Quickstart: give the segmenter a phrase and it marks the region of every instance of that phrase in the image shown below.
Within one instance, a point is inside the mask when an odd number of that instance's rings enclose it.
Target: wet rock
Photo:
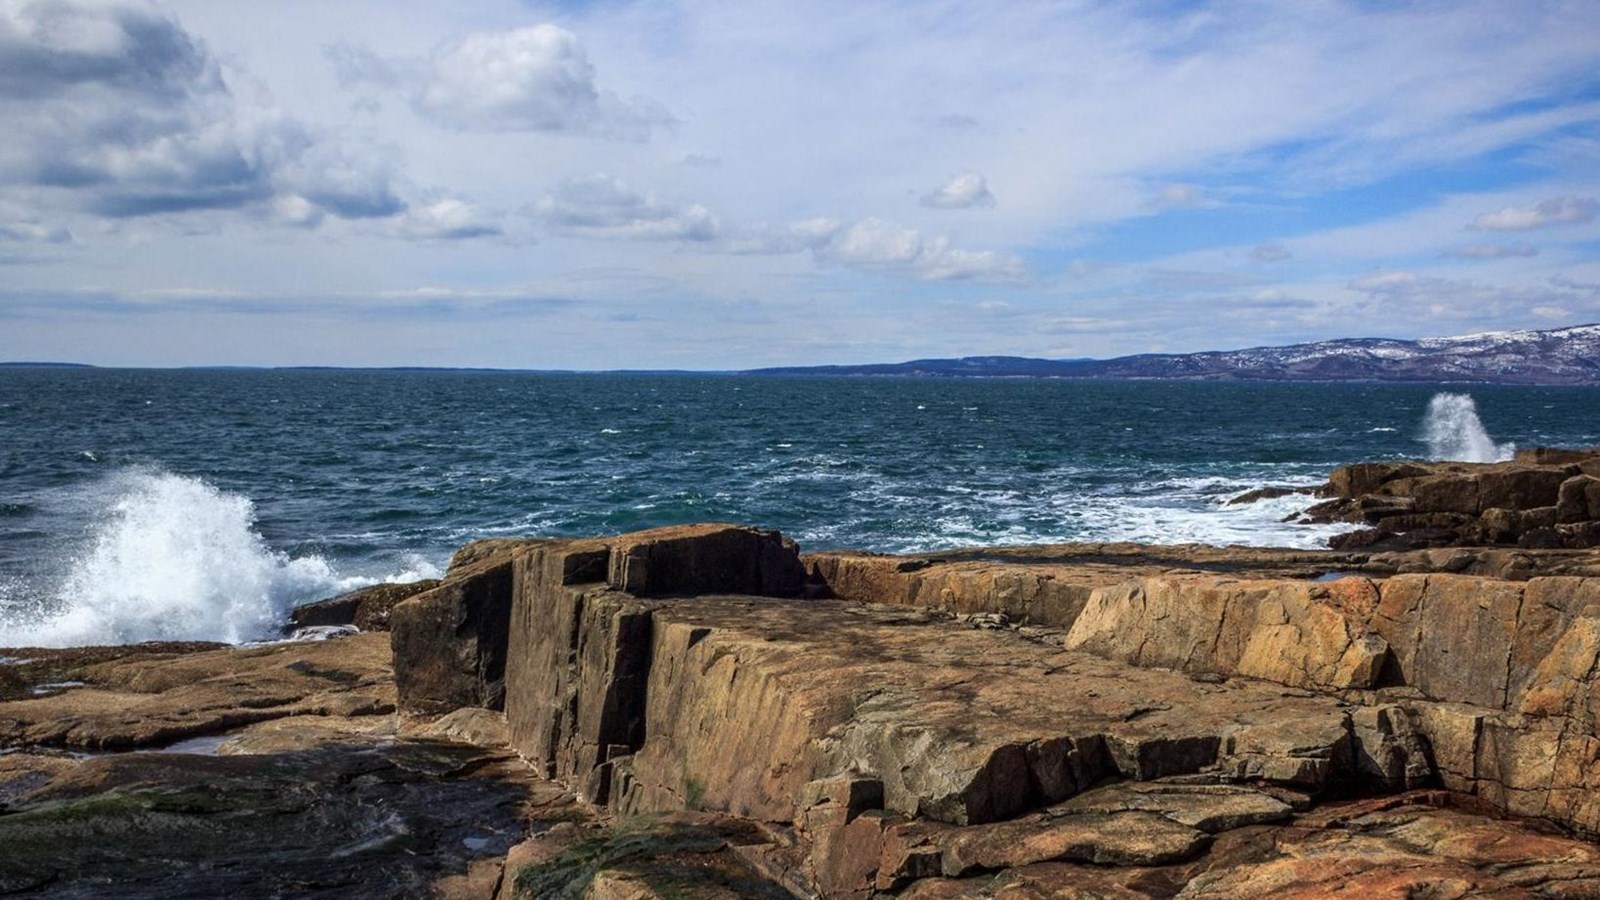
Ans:
[[[289,631],[318,626],[353,625],[361,631],[388,631],[390,612],[394,606],[413,596],[437,587],[440,582],[436,579],[425,579],[401,584],[380,584],[358,589],[332,598],[304,605],[291,609]]]
[[[556,821],[579,813],[498,757],[470,748],[442,751],[458,754],[451,774],[429,773],[404,763],[410,744],[363,750],[333,749],[232,757],[126,754],[87,759],[11,803],[0,821],[0,885],[48,885],[50,897],[165,898],[184,896],[300,896],[319,893],[357,898],[431,895],[435,881],[467,875],[475,863],[497,860],[521,834],[526,822]]]
[[[1600,545],[1600,488],[1600,450],[1543,450],[1520,454],[1510,463],[1372,463],[1336,469],[1321,493],[1334,498],[1307,511],[1310,522],[1350,521],[1371,525],[1374,531],[1342,537],[1329,545],[1346,550],[1368,547],[1401,548],[1425,546],[1504,544],[1533,548],[1585,548]]]
[[[624,822],[614,827],[562,828],[520,845],[507,861],[500,897],[509,900],[574,897],[615,900],[650,900],[689,896],[711,900],[790,900],[791,895],[751,868],[734,848],[768,843],[767,835],[750,823],[724,817],[688,813]]]
[[[1274,499],[1299,493],[1307,492],[1303,488],[1280,486],[1265,486],[1244,493],[1229,499],[1226,505],[1245,505],[1269,499]]]

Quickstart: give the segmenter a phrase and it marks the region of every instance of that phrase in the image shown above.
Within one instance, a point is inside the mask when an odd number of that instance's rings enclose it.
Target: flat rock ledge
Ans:
[[[441,582],[324,606],[322,625],[363,614],[380,633],[248,648],[165,646],[0,653],[0,824],[0,890],[73,897],[152,896],[728,897],[1117,898],[1600,896],[1600,555],[1587,549],[1517,547],[1292,551],[1084,544],[897,557],[844,553],[806,554],[776,532],[703,524],[582,540],[492,540],[463,547]]]

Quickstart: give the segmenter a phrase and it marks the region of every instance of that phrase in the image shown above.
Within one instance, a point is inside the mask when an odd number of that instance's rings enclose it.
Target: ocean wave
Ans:
[[[272,549],[257,531],[255,506],[248,497],[224,491],[201,479],[157,470],[129,469],[92,488],[101,504],[82,546],[70,555],[58,583],[52,589],[11,581],[0,596],[0,646],[70,646],[160,640],[213,640],[237,643],[273,634],[293,605],[377,582],[379,578],[341,573],[325,558],[315,554],[293,557]],[[384,580],[405,581],[436,575],[438,570],[419,557],[408,561]]]

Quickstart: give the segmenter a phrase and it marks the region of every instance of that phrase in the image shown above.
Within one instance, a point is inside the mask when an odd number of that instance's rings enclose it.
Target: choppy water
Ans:
[[[481,536],[598,534],[689,521],[735,521],[782,529],[809,548],[848,547],[887,551],[1070,540],[1124,540],[1317,546],[1330,532],[1280,522],[1308,500],[1299,496],[1230,508],[1223,500],[1263,484],[1314,484],[1341,462],[1426,455],[1442,442],[1424,423],[1434,391],[1426,387],[1000,380],[834,379],[406,372],[42,370],[0,370],[0,646],[193,637],[239,640],[262,634],[292,605],[377,580],[404,580],[436,574],[457,545]],[[1481,433],[1462,445],[1600,444],[1600,392],[1583,389],[1474,388]],[[1460,403],[1449,403],[1457,431],[1473,427]]]

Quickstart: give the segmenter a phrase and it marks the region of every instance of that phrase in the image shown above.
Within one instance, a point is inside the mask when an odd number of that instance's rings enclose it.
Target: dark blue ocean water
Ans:
[[[479,536],[605,533],[688,521],[735,521],[782,529],[809,548],[848,547],[887,551],[1067,540],[1138,540],[1316,546],[1329,532],[1281,523],[1305,498],[1229,507],[1222,500],[1262,484],[1314,484],[1344,461],[1430,455],[1424,425],[1434,388],[1407,386],[1273,385],[1008,380],[842,379],[357,371],[183,371],[0,369],[0,646],[183,635],[242,640],[268,630],[288,606],[371,581],[434,575],[457,545]],[[1600,391],[1472,387],[1486,436],[1501,444],[1600,444]]]

